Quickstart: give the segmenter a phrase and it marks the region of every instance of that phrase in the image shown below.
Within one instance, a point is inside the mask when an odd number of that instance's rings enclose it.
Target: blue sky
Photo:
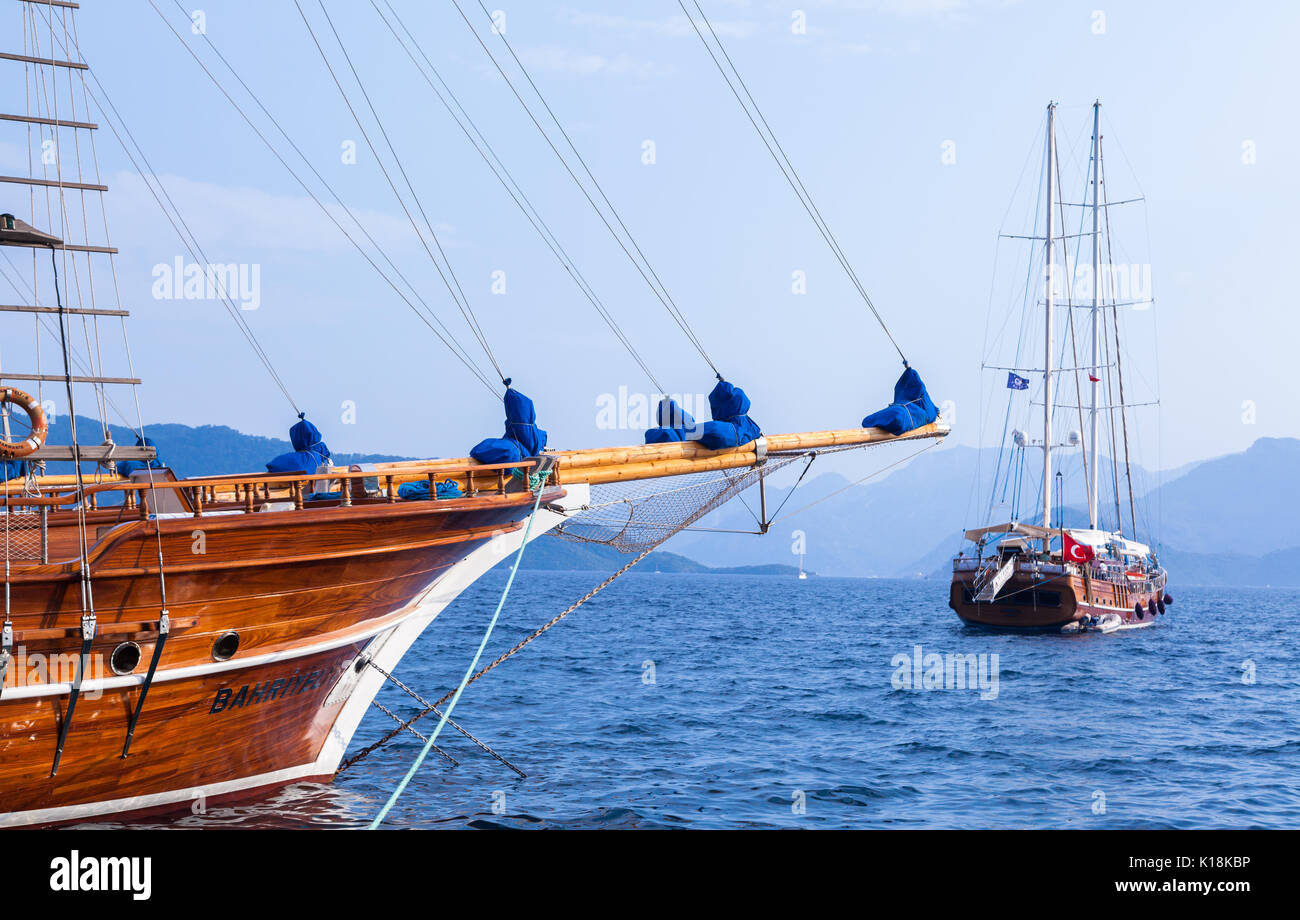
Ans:
[[[1112,191],[1145,194],[1146,207],[1131,224],[1133,259],[1152,263],[1157,344],[1163,407],[1158,452],[1142,459],[1164,467],[1243,448],[1258,437],[1300,435],[1300,388],[1292,368],[1300,324],[1286,270],[1300,243],[1294,219],[1300,129],[1276,101],[1299,82],[1300,6],[1283,4],[810,0],[797,4],[712,0],[703,5],[896,337],[939,401],[952,401],[958,443],[983,442],[980,367],[995,266],[1013,261],[997,231],[1026,232],[1015,194],[1049,99],[1060,102],[1061,144],[1084,158],[1092,99],[1104,102]],[[754,416],[769,432],[850,426],[887,400],[900,364],[756,137],[673,0],[629,0],[615,5],[534,2],[504,8],[507,34],[722,372],[751,392]],[[261,305],[244,314],[293,394],[337,449],[456,456],[500,427],[500,407],[344,241],[203,75],[147,2],[87,0],[78,20],[82,49],[213,261],[257,264]],[[534,397],[556,448],[630,442],[637,434],[597,427],[600,396],[653,389],[552,257],[415,72],[367,2],[326,1],[497,356],[520,388]],[[154,299],[152,270],[183,252],[111,135],[101,130],[97,145],[118,264],[146,421],[228,424],[253,433],[281,435],[294,418],[218,303]],[[393,5],[669,391],[707,393],[712,375],[591,212],[447,0]],[[202,5],[208,34],[470,350],[477,348],[370,156],[290,1],[213,0]],[[0,135],[4,171],[26,170],[26,134],[10,125]],[[21,13],[5,11],[7,46],[21,43]],[[481,33],[500,50],[473,0],[462,0]],[[169,1],[157,3],[188,39],[189,23]],[[325,29],[317,0],[302,0],[314,27]],[[341,161],[346,140],[360,144],[356,165]],[[25,352],[4,341],[4,360],[16,367]],[[792,294],[792,272],[806,272],[807,294]],[[6,105],[22,105],[22,87],[10,80]],[[506,294],[492,293],[493,272],[505,272]],[[805,14],[806,34],[792,32],[795,11]],[[325,44],[336,67],[345,67],[331,37]],[[644,142],[654,141],[655,163],[643,163]]]

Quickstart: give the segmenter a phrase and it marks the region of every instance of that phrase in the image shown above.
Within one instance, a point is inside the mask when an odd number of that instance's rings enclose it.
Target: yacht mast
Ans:
[[[1099,223],[1099,171],[1100,149],[1099,122],[1100,101],[1094,101],[1094,122],[1092,142],[1093,190],[1092,215],[1093,267],[1092,278],[1093,294],[1091,312],[1091,368],[1089,373],[1091,394],[1089,448],[1092,454],[1091,475],[1091,488],[1089,496],[1089,527],[1094,530],[1098,527],[1099,461],[1099,425],[1098,402],[1100,379],[1100,344],[1099,329],[1100,311],[1101,265]]]
[[[1045,301],[1046,305],[1045,326],[1043,456],[1044,460],[1042,488],[1043,508],[1043,527],[1051,528],[1051,452],[1053,397],[1052,360],[1054,293],[1054,243],[1053,239],[1054,221],[1055,145],[1054,124],[1055,102],[1048,105],[1046,184],[1046,224]],[[1049,539],[1044,537],[1044,551],[1047,551]]]

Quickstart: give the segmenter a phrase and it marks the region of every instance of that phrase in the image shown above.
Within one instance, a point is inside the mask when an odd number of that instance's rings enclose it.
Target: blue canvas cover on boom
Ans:
[[[327,466],[332,454],[323,441],[320,431],[300,413],[299,420],[290,430],[290,440],[294,450],[276,457],[266,464],[269,473],[287,473],[300,472],[308,474],[315,474],[321,466]]]
[[[508,381],[504,400],[506,416],[504,436],[500,438],[487,438],[471,448],[470,457],[483,464],[515,463],[529,457],[537,457],[546,446],[547,432],[537,427],[535,406],[530,398],[510,387]]]
[[[747,414],[752,403],[743,390],[724,380],[720,380],[708,396],[713,421],[704,423],[700,443],[710,449],[732,448],[751,442],[761,436],[761,429]]]
[[[864,428],[879,427],[896,436],[936,421],[938,410],[929,395],[923,382],[915,369],[908,367],[897,381],[894,390],[894,401],[887,407],[864,417],[862,424]]]
[[[657,408],[658,427],[647,429],[645,435],[645,444],[678,442],[698,439],[702,432],[701,427],[691,415],[683,410],[673,398],[664,396]]]

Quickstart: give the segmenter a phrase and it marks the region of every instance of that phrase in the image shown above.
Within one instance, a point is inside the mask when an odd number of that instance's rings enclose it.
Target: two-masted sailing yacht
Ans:
[[[78,4],[67,0],[23,0],[23,49],[0,54],[0,66],[25,69],[26,110],[0,114],[0,129],[27,133],[27,173],[0,176],[0,273],[13,289],[12,301],[1,306],[0,457],[4,568],[3,642],[0,651],[0,825],[27,826],[186,808],[199,797],[210,803],[334,775],[364,714],[411,644],[464,588],[534,538],[553,531],[638,553],[624,571],[672,534],[786,464],[824,452],[947,434],[933,411],[918,418],[915,405],[896,407],[901,424],[765,436],[747,414],[750,399],[720,377],[702,435],[674,422],[646,433],[647,443],[618,448],[548,452],[531,403],[506,383],[506,437],[484,441],[469,457],[355,467],[333,465],[318,431],[304,419],[292,429],[295,451],[268,463],[266,472],[178,478],[151,444],[136,412],[136,444],[114,444],[107,419],[140,390],[125,345],[128,297],[120,297],[94,135],[107,122],[146,182],[159,182],[99,82],[89,84],[74,17]],[[51,404],[72,424],[66,443],[52,443],[47,416]],[[196,264],[207,263],[186,223],[173,223]],[[106,365],[120,323],[121,370]],[[168,195],[156,196],[166,215],[176,217]],[[35,330],[35,347],[18,344]],[[378,259],[369,264],[389,282]]]
[[[1132,495],[1127,412],[1117,310],[1138,303],[1121,299],[1114,288],[1115,273],[1103,264],[1103,243],[1109,252],[1109,207],[1129,202],[1107,201],[1099,103],[1093,105],[1093,125],[1088,177],[1089,197],[1078,203],[1061,202],[1055,104],[1048,105],[1045,137],[1043,235],[1028,238],[1043,247],[1043,367],[992,367],[1006,376],[1009,401],[1030,397],[1032,378],[1041,378],[1042,438],[1038,442],[1019,430],[1010,433],[993,491],[1021,490],[1032,447],[1041,450],[1041,515],[1037,521],[994,520],[964,533],[975,548],[954,558],[949,605],[965,623],[991,627],[1105,632],[1152,625],[1173,600],[1166,592],[1167,576],[1149,545],[1136,541],[1137,511]],[[1053,469],[1057,453],[1081,449],[1087,501],[1087,527],[1066,524],[1063,473]],[[1092,254],[1088,302],[1076,304],[1069,240],[1083,240]],[[1115,507],[1114,530],[1102,526],[1100,504],[1103,436],[1109,431]],[[1074,325],[1075,312],[1088,312],[1091,357],[1080,367]],[[1088,435],[1073,430],[1058,443],[1054,418],[1071,410],[1088,419]],[[1065,207],[1083,208],[1092,228],[1072,235],[1065,224]],[[1123,519],[1117,442],[1122,445],[1124,480],[1130,483],[1128,533]],[[1067,378],[1077,405],[1064,405],[1058,396]],[[1058,310],[1066,317],[1064,334],[1057,335]]]

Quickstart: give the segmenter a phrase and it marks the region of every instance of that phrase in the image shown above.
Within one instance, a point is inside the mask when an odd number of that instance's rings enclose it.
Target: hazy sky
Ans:
[[[1279,102],[1300,83],[1300,4],[985,2],[978,0],[709,0],[703,5],[889,326],[939,402],[952,401],[959,443],[981,443],[980,366],[995,275],[1016,260],[997,232],[1026,233],[1024,208],[1010,207],[1036,175],[1044,105],[1060,102],[1062,157],[1085,158],[1091,101],[1103,100],[1112,192],[1146,195],[1130,224],[1132,258],[1152,265],[1157,320],[1162,438],[1148,465],[1168,466],[1243,448],[1259,436],[1300,436],[1300,388],[1293,369],[1300,322],[1286,271],[1300,245],[1294,218],[1300,127]],[[753,132],[674,0],[501,4],[509,38],[715,362],[754,397],[754,417],[770,432],[853,426],[887,399],[901,365]],[[501,408],[337,232],[210,83],[145,0],[85,0],[77,23],[83,52],[213,261],[257,266],[259,307],[243,313],[292,393],[336,449],[459,457],[481,436],[499,434]],[[654,390],[521,215],[365,1],[325,0],[498,359],[520,388],[534,397],[556,448],[638,441],[639,433],[598,427],[601,395]],[[218,423],[281,437],[294,416],[218,302],[156,299],[154,269],[184,252],[109,131],[96,137],[123,303],[132,310],[131,337],[146,422]],[[668,391],[705,394],[713,376],[596,218],[447,0],[392,3]],[[487,365],[342,103],[292,1],[210,0],[201,7],[207,33],[478,362]],[[0,125],[4,172],[26,174],[26,129]],[[204,60],[237,90],[171,0],[155,0]],[[301,1],[336,69],[347,67],[315,0]],[[21,5],[3,11],[7,51],[22,44]],[[491,49],[505,52],[474,0],[460,0]],[[29,347],[5,331],[5,366],[22,364]],[[20,82],[7,81],[6,107],[24,106]],[[1009,303],[996,291],[991,315],[1000,327]],[[805,273],[807,294],[792,292],[793,272]],[[29,214],[25,191],[7,208]],[[344,162],[346,142],[357,143],[356,164]],[[71,135],[60,141],[66,171]]]

